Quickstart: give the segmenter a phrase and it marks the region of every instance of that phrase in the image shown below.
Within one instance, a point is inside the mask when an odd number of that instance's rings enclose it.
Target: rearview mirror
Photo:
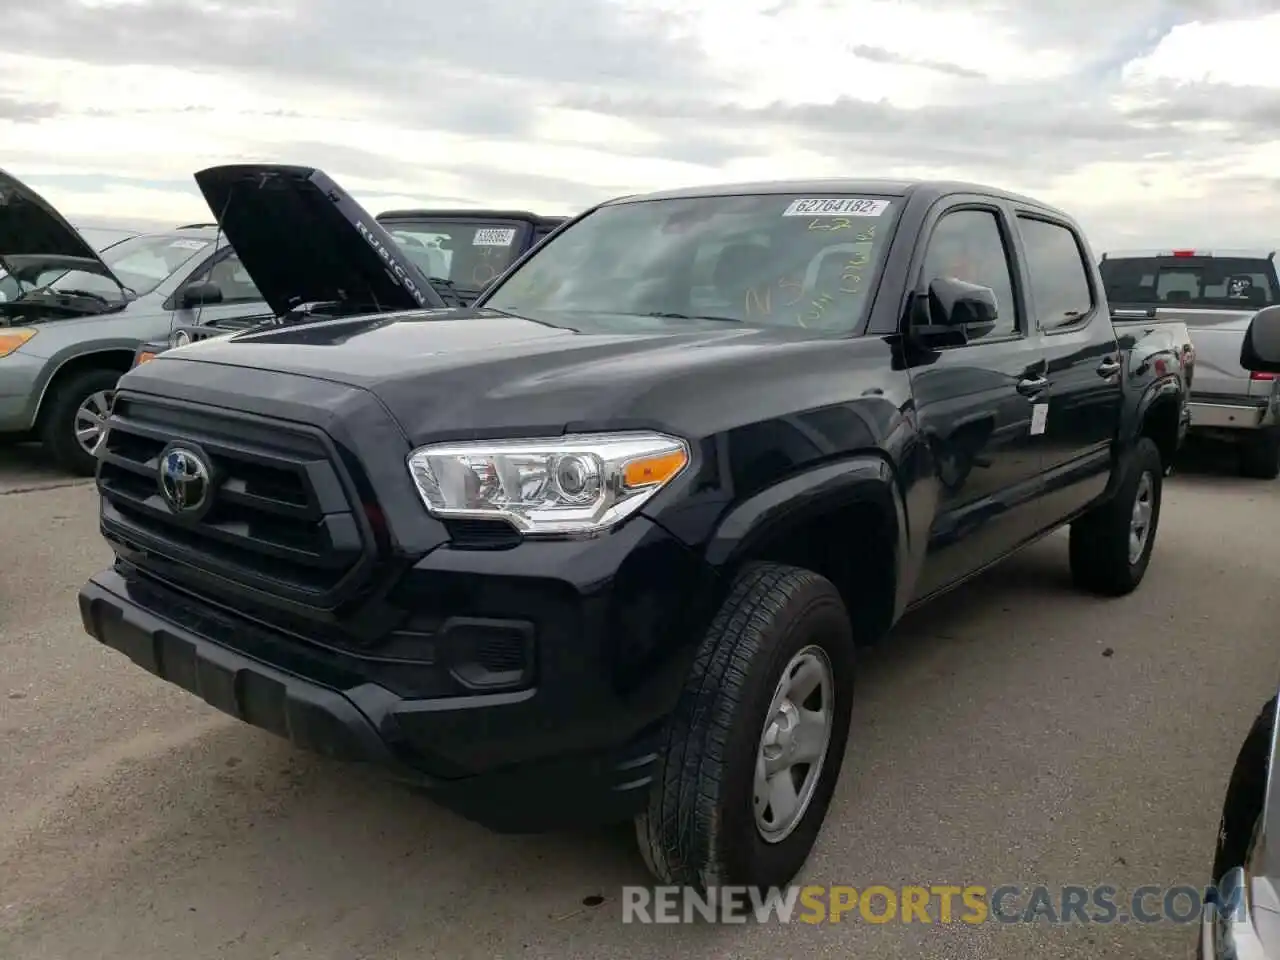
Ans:
[[[1254,316],[1246,330],[1241,349],[1240,364],[1244,369],[1254,372],[1280,373],[1280,306],[1272,306],[1261,309]]]
[[[991,288],[948,277],[938,277],[930,282],[926,296],[916,297],[912,328],[914,335],[933,340],[942,340],[961,344],[986,335],[994,329],[998,313],[997,297]]]
[[[185,308],[221,303],[223,299],[223,294],[217,283],[205,281],[192,283],[183,289],[180,298],[180,305]]]

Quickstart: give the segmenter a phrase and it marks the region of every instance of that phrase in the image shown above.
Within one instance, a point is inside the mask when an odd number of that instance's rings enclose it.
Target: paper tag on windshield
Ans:
[[[829,199],[798,199],[793,201],[781,215],[785,216],[822,217],[826,216],[837,217],[880,217],[889,205],[889,201],[860,198],[833,198]]]
[[[208,242],[204,241],[184,239],[174,240],[170,245],[172,249],[201,250],[208,246]]]
[[[473,245],[478,246],[510,246],[513,242],[517,231],[512,228],[486,228],[477,230],[474,236]]]
[[[1030,432],[1031,435],[1039,435],[1045,432],[1049,407],[1049,403],[1038,403],[1033,405]]]

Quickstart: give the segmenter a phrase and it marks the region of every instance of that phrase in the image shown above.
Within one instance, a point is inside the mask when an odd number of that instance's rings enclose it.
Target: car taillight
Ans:
[[[1171,254],[1175,257],[1193,257],[1197,255],[1195,250],[1185,250],[1173,250]]]
[[[1275,378],[1275,374],[1267,372],[1254,371],[1250,373],[1250,379],[1256,381],[1273,381]]]

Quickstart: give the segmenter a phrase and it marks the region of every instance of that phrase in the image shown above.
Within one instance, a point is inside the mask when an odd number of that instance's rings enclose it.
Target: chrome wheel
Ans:
[[[1129,537],[1128,559],[1130,564],[1136,564],[1142,555],[1149,537],[1154,507],[1154,480],[1150,471],[1144,471],[1139,480],[1132,510]]]
[[[73,428],[76,440],[82,449],[91,456],[95,456],[105,434],[106,420],[110,413],[112,391],[97,391],[86,398],[76,411]]]
[[[765,842],[778,843],[788,837],[802,819],[819,783],[831,734],[834,714],[834,684],[832,668],[826,653],[818,646],[807,646],[790,659],[775,690],[759,742],[753,790],[755,818],[758,831]]]

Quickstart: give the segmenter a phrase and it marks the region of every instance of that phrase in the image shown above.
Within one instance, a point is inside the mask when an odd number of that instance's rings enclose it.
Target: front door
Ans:
[[[1034,329],[1029,332],[1016,275],[1012,226],[1003,210],[994,204],[955,205],[941,214],[929,236],[917,289],[925,290],[933,279],[949,277],[989,287],[997,295],[997,328],[967,344],[928,350],[909,349],[909,377],[927,462],[925,487],[933,487],[932,522],[914,600],[950,586],[1039,533],[1035,496],[1042,464],[1032,431],[1033,403],[1045,384],[1042,347]]]

